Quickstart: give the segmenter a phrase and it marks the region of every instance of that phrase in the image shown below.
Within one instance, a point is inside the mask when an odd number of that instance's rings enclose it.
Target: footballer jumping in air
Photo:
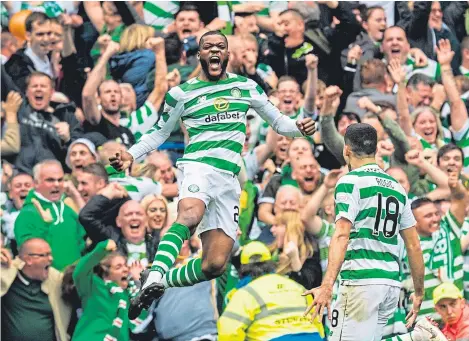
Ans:
[[[120,171],[127,169],[131,164],[157,148],[167,139],[175,126],[181,120],[188,132],[189,140],[184,156],[177,161],[179,186],[178,217],[161,241],[149,274],[142,279],[142,289],[129,308],[129,317],[133,319],[138,316],[142,309],[149,307],[154,299],[160,298],[166,287],[188,286],[220,276],[224,271],[235,240],[238,224],[240,188],[237,176],[240,170],[241,157],[246,131],[246,112],[252,107],[277,133],[290,137],[298,137],[315,134],[315,122],[309,118],[296,121],[284,115],[270,102],[260,86],[250,79],[226,72],[229,54],[227,38],[218,31],[209,31],[200,38],[198,56],[202,69],[199,76],[171,89],[165,97],[163,112],[156,125],[151,129],[127,152],[123,151],[110,159],[112,166]],[[172,268],[184,241],[189,239],[198,229],[203,247],[202,258],[193,259],[180,268]]]

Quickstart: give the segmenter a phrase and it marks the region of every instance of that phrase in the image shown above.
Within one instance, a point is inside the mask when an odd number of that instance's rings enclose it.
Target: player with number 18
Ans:
[[[409,199],[399,182],[384,172],[374,161],[377,147],[377,132],[373,127],[367,124],[356,123],[349,126],[344,137],[345,143],[343,154],[350,171],[338,181],[335,191],[336,227],[329,248],[328,266],[321,286],[304,293],[313,295],[314,300],[307,312],[314,308],[312,316],[321,315],[326,306],[332,328],[328,339],[346,341],[381,340],[388,318],[392,316],[398,305],[401,283],[399,275],[399,252],[398,239],[401,235],[407,250],[415,291],[413,295],[413,306],[407,317],[407,327],[413,324],[420,308],[424,292],[424,264],[418,235],[415,228],[416,222],[411,210]],[[336,300],[331,310],[332,287],[339,275],[339,288]]]

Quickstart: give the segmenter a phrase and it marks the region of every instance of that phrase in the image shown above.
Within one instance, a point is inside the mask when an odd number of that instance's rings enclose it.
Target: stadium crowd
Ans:
[[[1,158],[2,162],[1,203],[1,338],[20,341],[111,340],[209,341],[220,340],[302,340],[313,332],[326,340],[332,320],[302,316],[312,297],[303,298],[302,293],[321,284],[337,212],[343,208],[334,204],[334,189],[339,178],[348,172],[342,152],[346,127],[356,122],[368,123],[377,130],[379,139],[376,163],[404,187],[411,202],[425,262],[425,295],[419,316],[435,319],[448,341],[469,340],[469,2],[381,1],[289,1],[211,1],[207,2],[171,1],[83,2],[47,1],[1,1]],[[294,118],[313,117],[319,130],[312,137],[292,139],[276,134],[253,109],[248,110],[242,168],[238,177],[243,190],[235,218],[240,226],[230,262],[219,278],[187,287],[167,289],[163,297],[133,321],[127,317],[129,303],[139,290],[141,271],[150,266],[161,238],[176,218],[178,190],[177,159],[182,156],[189,137],[197,133],[178,125],[161,148],[132,165],[131,172],[119,172],[110,166],[109,158],[132,145],[165,116],[161,114],[168,90],[196,76],[200,70],[197,54],[199,37],[209,30],[219,30],[228,36],[229,59],[227,71],[255,80],[284,115]],[[406,255],[403,251],[399,260],[402,285],[400,304],[386,327],[385,338],[392,340],[441,340],[426,329],[404,327],[413,287]],[[194,235],[176,258],[176,268],[201,255],[201,240]],[[362,218],[377,215],[370,210]]]

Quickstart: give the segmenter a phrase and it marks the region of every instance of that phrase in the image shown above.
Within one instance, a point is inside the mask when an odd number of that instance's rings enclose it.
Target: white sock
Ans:
[[[147,279],[142,288],[142,290],[149,286],[150,284],[155,283],[159,283],[161,280],[163,276],[159,271],[150,271]]]
[[[425,341],[430,339],[428,338],[432,335],[428,336],[428,333],[424,333],[426,332],[419,329],[414,329],[410,334],[412,338],[412,341]]]

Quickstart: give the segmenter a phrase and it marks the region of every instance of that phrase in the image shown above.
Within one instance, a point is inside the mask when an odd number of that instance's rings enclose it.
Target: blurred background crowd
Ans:
[[[229,340],[294,340],[282,337],[314,331],[326,335],[330,321],[310,321],[301,315],[307,303],[300,293],[320,284],[327,265],[328,245],[334,230],[335,208],[333,190],[339,178],[347,172],[342,154],[343,136],[348,125],[364,121],[377,129],[379,142],[376,162],[404,187],[412,203],[425,260],[425,295],[420,316],[434,317],[450,340],[469,338],[469,196],[469,1],[438,2],[412,1],[307,1],[213,1],[201,2],[179,1],[1,1],[1,229],[2,237],[1,306],[2,340],[172,340],[176,341]],[[219,30],[228,36],[230,54],[227,71],[251,78],[262,87],[282,113],[290,117],[313,117],[318,123],[318,132],[311,138],[292,139],[275,134],[253,109],[249,111],[240,182],[243,188],[239,209],[239,235],[229,266],[221,278],[189,287],[170,289],[135,321],[127,318],[128,301],[138,292],[140,271],[150,266],[160,239],[176,217],[178,189],[175,161],[183,154],[188,135],[181,124],[159,150],[148,155],[143,163],[135,163],[130,172],[119,173],[109,166],[109,157],[133,144],[158,121],[166,91],[198,75],[198,38],[209,30]],[[386,338],[408,332],[403,323],[413,286],[404,252],[400,260],[403,286],[399,306],[386,328]],[[176,267],[201,254],[201,241],[195,236],[182,248]],[[285,289],[282,297],[269,297],[269,286]],[[460,184],[450,187],[449,176],[457,172]]]

